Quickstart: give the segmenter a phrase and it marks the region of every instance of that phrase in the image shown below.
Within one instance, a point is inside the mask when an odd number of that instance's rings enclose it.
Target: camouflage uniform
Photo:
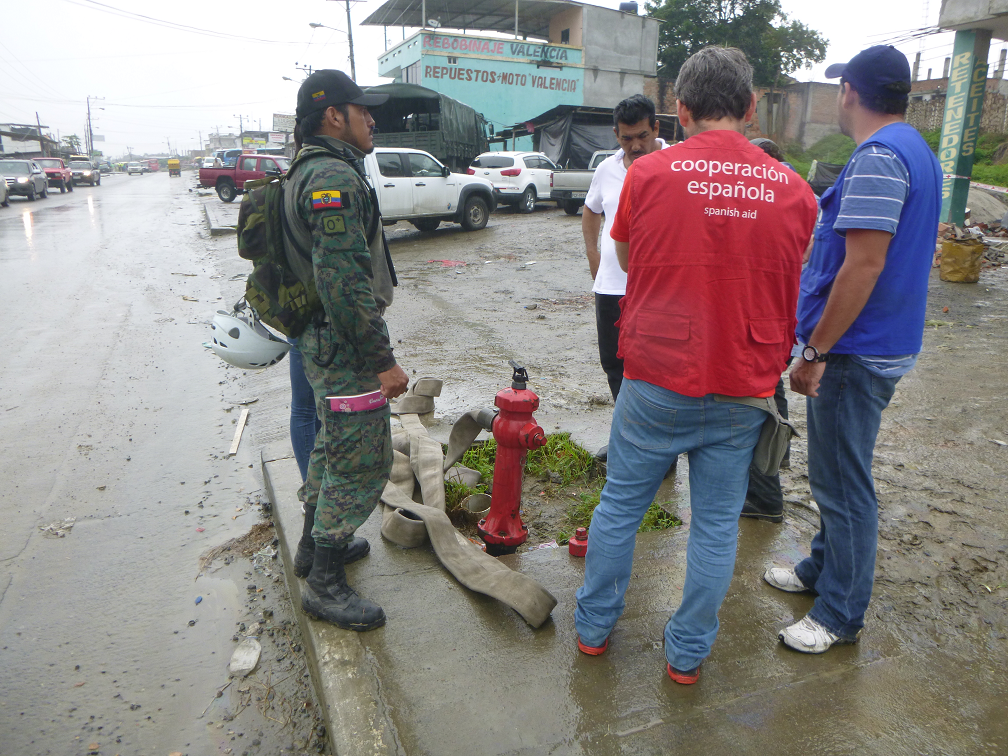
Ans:
[[[325,324],[309,326],[299,338],[305,372],[315,394],[317,412],[323,424],[310,457],[307,478],[298,496],[308,506],[317,506],[312,537],[316,543],[333,546],[348,542],[378,504],[392,464],[389,408],[357,413],[332,412],[324,402],[325,396],[358,394],[377,390],[381,385],[377,375],[396,366],[382,314],[391,297],[391,283],[386,288],[384,278],[388,276],[379,223],[377,253],[373,262],[366,235],[374,212],[369,192],[359,174],[344,161],[329,157],[316,157],[295,168],[285,184],[285,207],[292,235],[307,249],[310,237],[311,270],[285,238],[289,260],[298,275],[312,274],[325,311]],[[364,155],[343,142],[329,137],[318,137],[337,150],[349,150],[359,160]],[[329,367],[321,368],[312,361],[313,356],[325,361],[335,347],[335,357]],[[373,284],[382,292],[384,301],[377,304]],[[308,145],[302,150],[321,150]]]

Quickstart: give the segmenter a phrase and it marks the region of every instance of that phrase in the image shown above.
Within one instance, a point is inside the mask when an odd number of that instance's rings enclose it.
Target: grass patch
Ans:
[[[571,440],[569,434],[550,434],[544,447],[528,453],[525,468],[527,479],[547,479],[541,491],[549,506],[560,507],[559,512],[555,509],[551,525],[538,532],[540,538],[549,539],[557,526],[555,538],[558,544],[565,544],[578,527],[589,527],[595,509],[598,505],[605,480],[597,474],[595,460],[589,452]],[[456,527],[463,526],[464,520],[460,504],[474,493],[487,493],[492,481],[497,443],[493,439],[473,445],[460,460],[462,464],[481,473],[483,482],[474,487],[451,481],[446,482],[445,489],[446,510]],[[638,532],[647,532],[675,527],[681,524],[679,519],[666,511],[657,503],[651,503]],[[526,495],[533,491],[540,492],[539,484],[527,484]]]
[[[589,473],[594,467],[594,459],[590,453],[571,440],[569,433],[550,434],[544,447],[528,452],[525,468],[526,472],[533,475],[548,476],[551,472],[560,476],[562,485],[566,485],[576,480],[588,477]]]
[[[824,163],[845,164],[854,150],[856,146],[853,140],[841,134],[833,134],[822,139],[807,150],[802,150],[800,144],[792,143],[784,147],[785,159],[793,165],[797,173],[804,178],[808,175],[813,159]]]
[[[681,526],[682,522],[676,515],[668,512],[656,502],[652,502],[644,517],[638,532],[649,532]]]

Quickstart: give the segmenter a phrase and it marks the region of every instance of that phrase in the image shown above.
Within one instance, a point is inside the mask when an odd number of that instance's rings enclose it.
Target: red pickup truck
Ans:
[[[61,158],[36,158],[35,162],[42,168],[46,175],[47,181],[49,186],[54,188],[59,187],[62,193],[69,191],[73,191],[73,183],[70,169],[67,167]]]
[[[199,187],[216,189],[221,201],[232,203],[236,196],[244,191],[245,182],[276,175],[284,175],[289,168],[290,162],[286,157],[269,155],[243,154],[238,157],[234,167],[227,168],[223,167],[201,168],[199,172]]]

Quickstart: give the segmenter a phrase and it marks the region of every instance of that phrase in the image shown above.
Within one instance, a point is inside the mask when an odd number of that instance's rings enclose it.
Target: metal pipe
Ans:
[[[519,9],[518,0],[515,0],[515,27],[514,32],[516,40],[519,36],[518,27],[519,22],[518,17],[518,13]]]

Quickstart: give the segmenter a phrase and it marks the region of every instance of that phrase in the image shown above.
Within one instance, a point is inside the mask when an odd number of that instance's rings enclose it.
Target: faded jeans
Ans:
[[[668,662],[678,670],[691,670],[709,655],[719,627],[717,614],[729,587],[734,569],[739,518],[747,488],[752,455],[766,414],[757,408],[714,400],[712,396],[691,398],[639,380],[625,379],[615,409],[609,443],[606,483],[591,523],[583,586],[576,593],[575,627],[583,643],[601,647],[625,609],[624,597],[631,575],[636,533],[669,465],[682,453],[688,453],[691,497],[691,519],[682,602],[665,627],[665,651]]]
[[[873,586],[878,532],[878,505],[871,470],[875,444],[882,412],[888,405],[899,379],[877,376],[846,355],[835,355],[827,363],[816,398],[807,398],[808,448],[808,467],[811,490],[820,510],[820,530],[812,540],[811,555],[796,566],[795,572],[803,584],[818,594],[809,616],[844,640],[855,640],[863,625]]]
[[[316,436],[321,427],[321,423],[317,415],[315,397],[304,371],[302,355],[295,344],[288,353],[291,389],[290,422],[290,434],[293,451],[302,477],[302,483],[306,480],[310,454],[316,443]]]

